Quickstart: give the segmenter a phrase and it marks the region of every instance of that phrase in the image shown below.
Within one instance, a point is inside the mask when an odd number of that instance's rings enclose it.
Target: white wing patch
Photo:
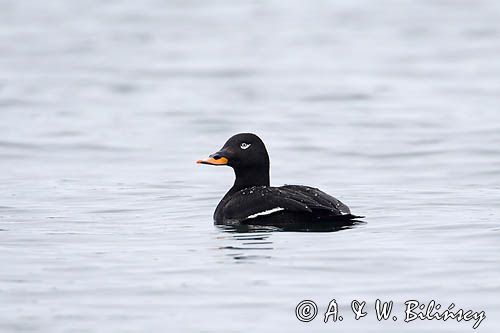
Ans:
[[[247,219],[252,219],[257,217],[260,216],[268,215],[276,212],[284,210],[284,208],[278,207],[275,208],[261,212],[254,214],[251,215],[246,218]]]

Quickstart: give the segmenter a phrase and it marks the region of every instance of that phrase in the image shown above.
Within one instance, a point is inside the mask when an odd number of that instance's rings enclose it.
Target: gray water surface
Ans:
[[[487,313],[477,332],[498,332],[500,305],[500,1],[224,1],[0,1],[0,6],[0,313],[0,332],[329,332],[339,330],[357,332],[472,332],[473,322],[416,321],[404,324],[404,301],[413,299]],[[303,184],[318,187],[347,203],[355,214],[366,215],[365,223],[349,230],[330,233],[267,232],[241,233],[214,227],[211,213],[234,179],[231,169],[195,165],[195,161],[219,149],[228,137],[243,130],[260,134],[271,153],[272,184]],[[307,324],[295,318],[295,306],[303,299],[315,300],[320,310],[317,318]],[[376,299],[393,300],[397,321],[376,321],[372,306]],[[323,313],[332,298],[338,302],[344,321],[323,323]],[[367,317],[355,321],[349,305],[354,299],[367,301]]]

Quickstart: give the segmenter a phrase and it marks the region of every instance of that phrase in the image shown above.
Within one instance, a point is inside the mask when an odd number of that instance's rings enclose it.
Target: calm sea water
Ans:
[[[345,330],[360,332],[472,332],[473,322],[416,321],[404,324],[404,301],[413,299],[487,313],[477,332],[498,332],[500,304],[500,5],[499,1],[110,1],[1,1],[0,6],[0,300],[0,332],[249,332],[326,332]],[[255,132],[265,140],[271,156],[273,184],[295,183],[318,187],[347,203],[355,214],[366,215],[365,224],[335,233],[234,232],[213,227],[212,211],[233,180],[232,170],[195,165],[195,161],[219,149],[228,137],[242,131]],[[317,302],[319,317],[307,324],[295,318],[295,306],[304,298]],[[397,321],[377,321],[373,310],[374,300],[393,301]],[[323,314],[332,298],[338,302],[343,321],[323,323]],[[355,321],[349,305],[352,300],[366,301],[367,317]]]

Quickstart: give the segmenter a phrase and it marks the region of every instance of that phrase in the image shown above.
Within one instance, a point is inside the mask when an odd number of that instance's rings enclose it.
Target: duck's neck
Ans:
[[[247,169],[244,170],[234,169],[236,178],[233,186],[230,191],[238,191],[248,187],[257,186],[269,186],[270,184],[269,170],[269,166],[264,166],[266,167]]]

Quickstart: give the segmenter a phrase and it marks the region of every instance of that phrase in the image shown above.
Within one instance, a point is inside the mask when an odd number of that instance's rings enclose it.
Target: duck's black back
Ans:
[[[232,224],[236,223],[243,224],[276,226],[280,228],[295,227],[307,228],[326,224],[331,225],[337,222],[341,223],[356,218],[350,211],[348,207],[335,198],[315,188],[297,185],[286,185],[281,187],[259,186],[254,186],[232,193],[222,201],[218,208],[220,214],[215,214],[217,224]]]

